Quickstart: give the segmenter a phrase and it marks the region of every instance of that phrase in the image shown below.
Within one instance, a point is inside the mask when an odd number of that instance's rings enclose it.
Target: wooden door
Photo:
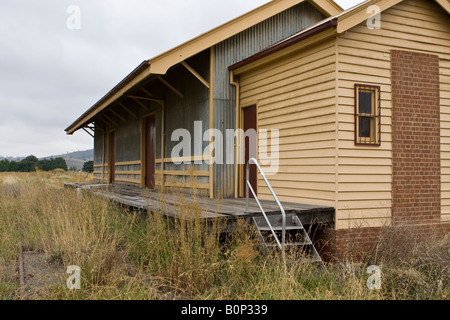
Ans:
[[[115,161],[116,157],[115,142],[115,132],[113,131],[108,134],[108,157],[109,177],[109,183],[114,185],[115,181]]]
[[[155,116],[153,115],[145,118],[145,187],[151,189],[155,189],[155,163],[156,137],[156,133]]]
[[[257,125],[257,119],[256,106],[251,106],[243,109],[243,127],[245,134],[244,148],[245,158],[244,172],[243,176],[244,180],[244,195],[245,197],[246,183],[246,175],[247,165],[250,158],[257,158],[257,137],[256,133]],[[249,180],[252,187],[257,195],[257,169],[255,165],[250,165]],[[250,197],[254,197],[253,196],[250,190],[249,190]]]

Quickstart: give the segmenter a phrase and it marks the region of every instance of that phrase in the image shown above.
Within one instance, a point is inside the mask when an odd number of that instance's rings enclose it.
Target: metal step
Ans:
[[[293,264],[295,264],[301,262],[319,263],[323,263],[321,258],[317,256],[308,256],[301,259],[302,260],[296,259],[287,259],[286,262]]]
[[[272,215],[267,217],[267,221],[264,216],[253,217],[253,220],[258,230],[258,233],[261,245],[267,249],[280,247],[278,243],[275,243],[276,238],[278,238],[279,231],[282,231],[282,214],[278,215]],[[285,242],[284,247],[309,247],[312,254],[303,259],[314,263],[320,263],[326,272],[326,268],[322,260],[314,246],[309,236],[303,226],[300,220],[296,214],[286,214],[286,221],[285,230],[297,230],[302,236],[302,241]],[[270,225],[266,222],[269,220]]]
[[[312,242],[308,240],[309,241],[299,242],[289,242],[285,243],[285,246],[302,246],[311,245],[312,243]],[[279,246],[275,243],[266,243],[266,246],[269,247],[276,247]]]
[[[299,230],[303,229],[302,227],[294,226],[289,226],[287,224],[285,230]],[[257,228],[261,231],[271,231],[270,227],[268,226],[266,227],[259,227]],[[282,226],[274,226],[272,227],[274,231],[280,231],[282,230]]]
[[[258,236],[262,244],[266,249],[270,246],[277,246],[282,252],[283,261],[285,258],[285,246],[309,246],[314,260],[321,263],[322,266],[326,272],[325,266],[317,251],[311,241],[300,220],[296,214],[286,214],[284,209],[266,177],[258,162],[255,158],[251,158],[248,162],[246,168],[246,212],[249,212],[249,190],[253,195],[255,200],[260,208],[262,215],[253,217],[253,220],[258,230]],[[249,180],[250,165],[255,164],[280,209],[280,214],[267,216]],[[299,230],[302,235],[301,242],[296,242],[286,243],[286,230]],[[276,243],[268,243],[264,238],[262,231],[270,231],[272,234]],[[281,242],[277,235],[281,230]],[[283,215],[285,218],[285,224],[283,227]]]
[[[286,230],[297,230],[304,229],[299,219],[296,214],[286,214]],[[282,215],[272,215],[267,217],[273,230],[276,231],[282,231]],[[255,217],[252,217],[257,227],[260,231],[270,231],[271,229],[266,220],[264,216],[259,216]]]

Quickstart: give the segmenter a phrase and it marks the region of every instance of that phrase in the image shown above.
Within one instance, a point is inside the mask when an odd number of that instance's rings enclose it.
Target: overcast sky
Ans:
[[[93,148],[93,139],[83,131],[79,131],[68,137],[63,130],[68,126],[144,60],[150,58],[270,1],[266,0],[77,0],[20,0],[8,1],[2,0],[0,14],[0,156],[26,156],[31,154],[40,157]],[[77,27],[73,11],[67,11],[73,4],[80,9],[80,29],[70,29],[67,24]],[[339,4],[345,9],[361,2],[361,0],[337,0]]]

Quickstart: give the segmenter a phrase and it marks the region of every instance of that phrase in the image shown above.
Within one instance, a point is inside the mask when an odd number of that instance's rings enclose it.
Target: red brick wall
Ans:
[[[379,227],[373,228],[360,228],[336,230],[325,228],[316,232],[313,237],[313,241],[321,256],[326,261],[343,261],[347,259],[358,260],[362,260],[366,258],[374,257],[378,249],[387,243],[395,248],[399,248],[407,246],[414,246],[416,243],[424,241],[435,241],[450,233],[450,223],[434,223],[423,225],[404,225],[398,224],[394,226]]]
[[[392,143],[393,155],[392,210],[392,226],[377,228],[363,228],[319,231],[316,235],[316,243],[326,260],[340,260],[350,257],[360,259],[366,254],[370,255],[388,230],[394,234],[402,235],[421,240],[431,237],[441,237],[450,232],[450,223],[441,223],[441,181],[440,158],[440,101],[439,78],[439,56],[407,51],[391,50],[392,106]]]
[[[393,199],[392,215],[393,223],[412,224],[435,223],[440,222],[441,214],[440,149],[440,102],[439,79],[439,56],[407,51],[391,50],[392,107],[393,113],[392,123],[393,173],[392,193]]]

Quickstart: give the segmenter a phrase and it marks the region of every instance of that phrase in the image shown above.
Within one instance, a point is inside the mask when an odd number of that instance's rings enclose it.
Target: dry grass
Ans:
[[[260,255],[255,237],[243,222],[236,232],[226,237],[221,235],[222,221],[207,222],[200,218],[202,201],[200,195],[195,202],[187,202],[181,193],[177,193],[177,209],[184,219],[174,221],[157,212],[147,215],[134,212],[125,213],[116,206],[103,199],[87,194],[79,201],[74,190],[63,190],[63,183],[68,181],[81,182],[89,180],[89,176],[70,173],[38,173],[28,174],[0,174],[0,299],[15,299],[18,283],[16,273],[18,242],[22,241],[26,250],[43,252],[48,262],[64,271],[70,265],[78,265],[82,271],[82,290],[70,291],[65,286],[65,278],[59,279],[60,285],[43,288],[41,298],[54,299],[282,299],[449,299],[449,240],[443,239],[434,243],[416,243],[402,254],[395,254],[396,238],[387,235],[386,240],[381,242],[377,254],[365,263],[356,263],[329,265],[329,277],[309,262],[284,265],[277,254]],[[367,265],[374,263],[379,264],[383,271],[382,290],[367,290]],[[167,196],[167,191],[161,192],[161,197]]]

